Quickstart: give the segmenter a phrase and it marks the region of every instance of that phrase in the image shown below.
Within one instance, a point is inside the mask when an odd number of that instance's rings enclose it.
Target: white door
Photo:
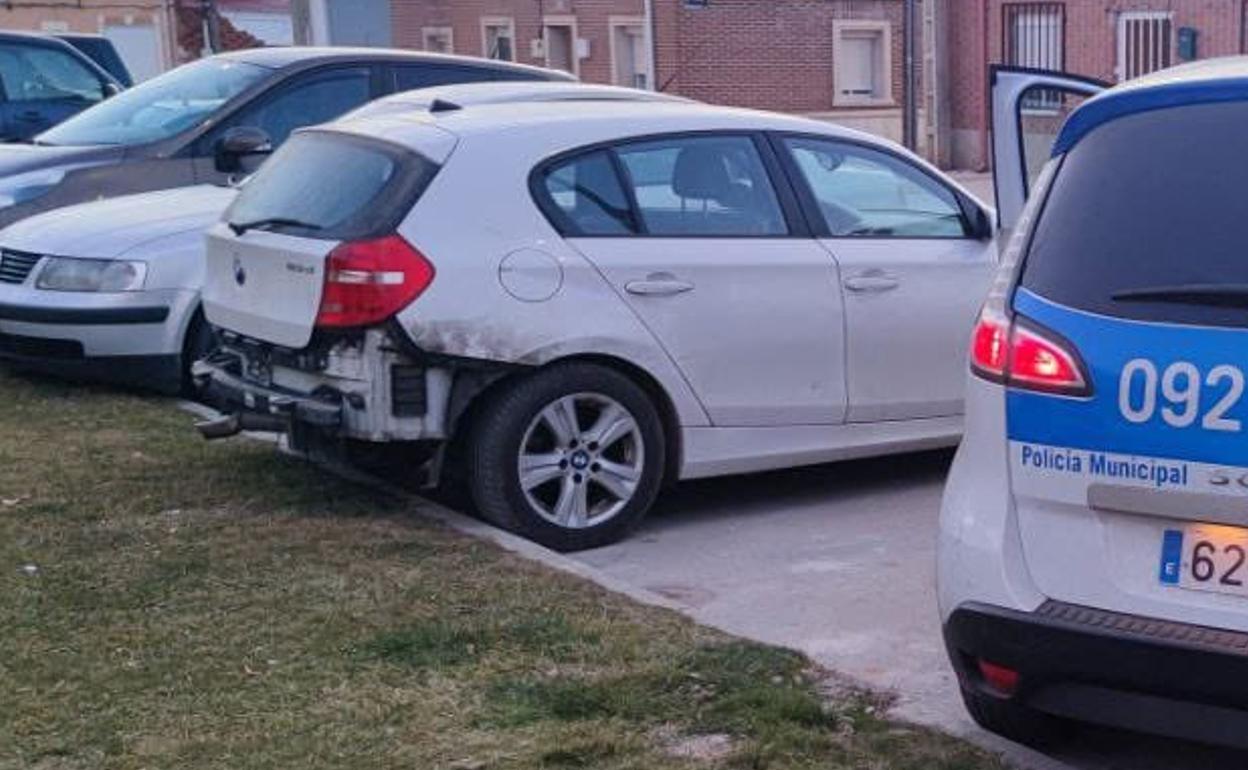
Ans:
[[[544,30],[546,67],[557,69],[572,73],[576,72],[575,46],[573,28],[569,25],[547,25]]]
[[[579,236],[568,241],[591,260],[652,333],[686,378],[716,426],[760,426],[841,423],[846,413],[843,320],[834,259],[812,238],[795,236],[764,162],[762,140],[743,135],[658,138],[589,154],[567,162],[545,175],[547,187]],[[617,168],[626,176],[627,193],[618,183]]]
[[[648,65],[643,28],[639,26],[619,24],[613,27],[613,48],[615,60],[615,80],[617,85],[634,88],[648,88]]]
[[[998,224],[1003,231],[1011,231],[1016,224],[1033,182],[1050,157],[1053,145],[1067,116],[1086,99],[1108,87],[1107,83],[1064,73],[1046,73],[1022,68],[994,67],[991,74],[993,172],[996,192]]]
[[[1129,80],[1171,66],[1173,62],[1173,44],[1174,28],[1171,12],[1146,12],[1122,12],[1118,19],[1118,57],[1117,76],[1120,81]]]
[[[980,206],[910,159],[870,145],[795,135],[778,140],[783,155],[806,186],[802,191],[812,218],[820,220],[822,243],[839,263],[846,321],[847,421],[854,422],[917,419],[961,414],[966,368],[966,342],[995,267],[996,252],[990,220]]]
[[[131,25],[105,25],[101,33],[112,42],[132,76],[135,84],[160,74],[164,70],[161,53],[159,36],[155,27],[149,24],[135,24]]]

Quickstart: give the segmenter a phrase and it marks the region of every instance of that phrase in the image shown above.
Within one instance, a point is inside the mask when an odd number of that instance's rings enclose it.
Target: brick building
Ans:
[[[588,81],[648,85],[711,102],[803,113],[899,138],[902,96],[902,0],[405,0],[403,0],[392,0],[394,41],[401,46],[507,58],[569,69]],[[1248,38],[1247,0],[927,0],[920,20],[920,147],[941,164],[961,168],[986,168],[989,125],[986,92],[989,65],[999,63],[1063,70],[1115,82],[1188,60],[1245,52]],[[653,31],[654,53],[652,65],[645,32],[647,22]]]
[[[947,50],[949,163],[960,168],[984,168],[987,164],[986,151],[989,127],[985,87],[991,62],[1067,71],[1115,83],[1188,60],[1244,53],[1248,26],[1248,3],[1244,0],[1074,0],[1035,2],[1008,0],[949,0]]]
[[[903,0],[215,0],[224,48],[291,42],[371,44],[489,56],[566,69],[589,81],[658,88],[710,102],[802,113],[899,139],[903,98]],[[921,0],[919,40],[920,90],[920,148],[945,167],[986,168],[989,124],[986,89],[989,65],[999,63],[1064,70],[1113,82],[1193,59],[1248,51],[1248,0]],[[0,3],[0,27],[101,32],[112,38],[140,78],[198,56],[203,50],[201,0],[6,0]]]
[[[704,101],[809,114],[896,138],[901,134],[901,105],[903,97],[902,0],[460,0],[393,0],[393,38],[398,46],[496,57],[570,70],[586,81],[659,88]],[[654,54],[652,62],[645,28],[654,29]]]

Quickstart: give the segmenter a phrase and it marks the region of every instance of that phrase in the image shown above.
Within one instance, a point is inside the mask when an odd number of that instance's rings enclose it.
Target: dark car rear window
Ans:
[[[1117,119],[1093,131],[1066,155],[1035,228],[1020,285],[1049,299],[1078,309],[1132,319],[1227,326],[1248,326],[1248,197],[1243,180],[1248,178],[1248,102],[1233,102],[1168,108]]]
[[[299,133],[286,142],[247,184],[224,218],[235,227],[247,225],[302,236],[340,240],[368,238],[391,232],[402,220],[438,169],[434,163],[414,152],[386,142],[324,131]]]

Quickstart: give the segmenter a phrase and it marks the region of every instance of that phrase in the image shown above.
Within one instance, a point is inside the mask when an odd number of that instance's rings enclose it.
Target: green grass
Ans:
[[[880,719],[876,700],[865,694],[823,695],[822,674],[796,653],[733,639],[662,610],[645,607],[428,522],[409,503],[339,479],[311,464],[277,454],[270,445],[243,439],[208,444],[193,434],[191,418],[166,401],[0,374],[0,612],[0,768],[455,768],[459,770],[563,768],[898,768],[964,770],[1001,767],[996,760],[951,738]],[[707,735],[714,751],[681,751]]]

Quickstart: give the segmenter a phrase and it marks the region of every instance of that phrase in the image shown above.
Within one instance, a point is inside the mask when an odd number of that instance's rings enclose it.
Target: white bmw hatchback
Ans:
[[[205,312],[224,335],[224,347],[197,367],[198,378],[227,406],[227,416],[201,428],[214,437],[252,425],[290,431],[298,443],[320,439],[415,443],[429,450],[425,473],[434,478],[448,459],[461,470],[482,516],[557,549],[589,548],[617,539],[647,511],[664,482],[952,445],[961,435],[965,340],[997,260],[991,213],[935,168],[886,141],[810,120],[688,103],[596,101],[462,106],[441,100],[425,109],[360,117],[298,133],[258,174],[209,235]]]

